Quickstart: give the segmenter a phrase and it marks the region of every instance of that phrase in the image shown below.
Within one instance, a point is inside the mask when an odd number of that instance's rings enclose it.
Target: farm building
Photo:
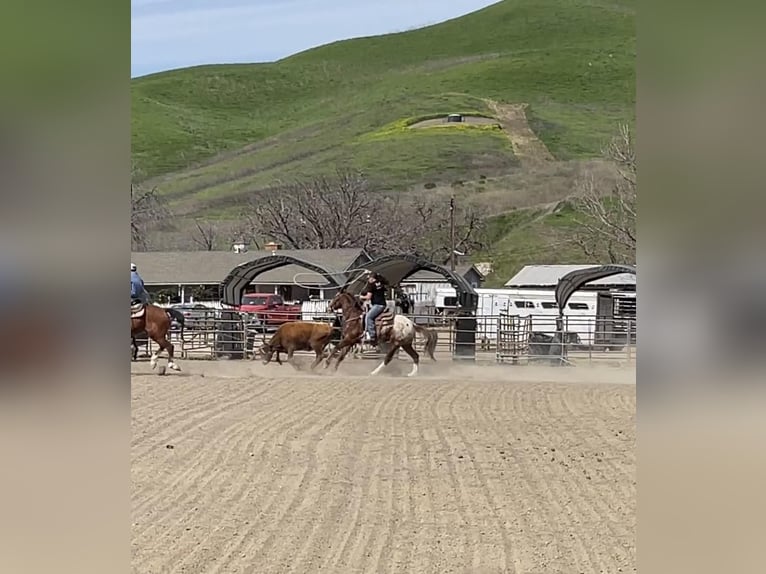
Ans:
[[[518,289],[529,289],[536,290],[546,289],[554,290],[561,277],[573,271],[597,267],[599,265],[589,265],[528,265],[524,267],[508,281],[503,285],[507,288]],[[593,281],[581,289],[585,291],[609,291],[613,290],[626,291],[636,291],[636,276],[627,272]]]
[[[613,338],[619,334],[635,339],[635,321],[637,317],[636,275],[631,273],[620,273],[615,275],[593,280],[583,285],[574,293],[566,306],[565,313],[581,312],[593,316],[595,335],[597,341],[605,338],[608,331]],[[522,304],[524,310],[530,313],[538,312],[526,310],[528,306],[535,310],[538,304],[555,307],[555,291],[560,279],[571,272],[600,267],[599,265],[530,265],[525,267],[504,284],[505,289],[514,294],[514,310]],[[626,335],[626,322],[633,321],[632,334]]]
[[[267,250],[247,251],[239,249],[234,251],[141,252],[132,252],[131,259],[136,265],[148,291],[154,296],[169,303],[188,302],[196,300],[219,300],[219,285],[235,267],[253,260],[278,254],[293,257],[320,267],[332,273],[343,274],[351,270],[362,268],[372,258],[362,249],[290,250]],[[335,287],[328,283],[327,278],[296,265],[287,265],[258,275],[247,291],[279,294],[286,300],[307,300],[314,297],[322,299],[331,298],[335,292]]]

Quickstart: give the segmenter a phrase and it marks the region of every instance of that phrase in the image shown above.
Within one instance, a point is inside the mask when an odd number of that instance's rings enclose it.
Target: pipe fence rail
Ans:
[[[450,359],[500,363],[512,365],[535,364],[573,365],[596,363],[628,364],[636,362],[636,320],[583,316],[563,316],[560,330],[557,330],[557,317],[549,315],[513,315],[505,314],[475,317],[459,316],[442,317],[431,314],[418,315],[410,314],[409,318],[417,324],[433,330],[439,335],[435,353],[437,361]],[[187,319],[183,331],[175,324],[169,336],[177,357],[183,359],[253,359],[262,343],[270,338],[279,325],[265,325],[257,315],[228,310],[211,309]],[[334,322],[335,315],[326,313],[326,307],[317,306],[309,312],[304,309],[303,320]],[[153,341],[137,337],[139,359],[150,356],[157,347]],[[417,334],[415,348],[419,353],[423,353],[423,337]],[[355,355],[376,358],[380,355],[366,352]]]

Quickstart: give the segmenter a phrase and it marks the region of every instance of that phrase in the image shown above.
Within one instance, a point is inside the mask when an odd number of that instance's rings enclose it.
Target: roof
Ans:
[[[526,288],[543,287],[556,287],[560,278],[574,271],[602,267],[598,265],[587,265],[529,265],[524,267],[505,284],[506,287]],[[594,280],[589,284],[603,286],[636,286],[636,274],[624,273],[614,275]]]
[[[319,287],[340,287],[345,284],[348,275],[342,271],[338,272],[330,271],[304,259],[299,259],[287,255],[274,253],[274,255],[258,258],[239,265],[232,269],[223,282],[222,302],[229,305],[240,305],[245,291],[253,281],[261,282],[257,277],[265,276],[272,271],[294,268],[299,271],[293,277],[296,284],[305,285],[306,275],[312,276],[317,275],[316,281],[311,283]]]
[[[474,288],[459,274],[437,264],[415,256],[406,254],[400,254],[381,257],[365,264],[366,268],[383,276],[390,285],[396,285],[421,270],[427,270],[435,274],[439,274],[444,280],[452,284],[456,290],[460,306],[470,310],[475,310],[478,302],[478,296]],[[347,291],[354,294],[359,294],[367,284],[366,273],[351,274],[344,287]]]
[[[416,272],[405,279],[408,282],[447,282],[443,275],[435,272],[423,269]],[[483,275],[473,264],[467,263],[456,265],[455,274],[464,277],[472,268],[483,279]]]
[[[584,286],[619,275],[631,275],[635,278],[636,270],[635,266],[610,264],[612,265],[595,266],[572,271],[563,276],[560,280],[555,290],[555,296],[558,306],[562,313],[565,306],[571,295]]]
[[[147,286],[158,285],[205,285],[221,283],[236,266],[261,258],[273,256],[271,251],[250,251],[243,253],[236,253],[232,251],[188,251],[184,252],[135,252],[131,254],[132,262],[137,265],[138,271]],[[363,249],[287,250],[279,250],[275,253],[312,263],[331,272],[345,272],[360,256],[367,260],[371,259]],[[255,279],[256,284],[289,284],[326,285],[327,279],[298,265],[287,265],[265,272]]]

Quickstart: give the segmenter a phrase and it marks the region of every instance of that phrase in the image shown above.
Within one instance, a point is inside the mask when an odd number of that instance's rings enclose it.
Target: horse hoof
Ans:
[[[169,368],[175,371],[179,372],[181,371],[180,367],[176,364],[174,363],[172,363],[168,365],[168,369]]]

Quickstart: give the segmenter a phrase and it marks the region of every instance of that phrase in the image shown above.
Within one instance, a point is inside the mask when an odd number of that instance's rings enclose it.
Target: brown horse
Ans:
[[[150,362],[152,369],[156,368],[160,352],[164,350],[168,353],[167,367],[180,372],[180,368],[174,361],[174,345],[166,338],[172,323],[171,318],[175,318],[183,328],[185,318],[181,312],[175,309],[167,309],[150,304],[131,305],[131,337],[133,341],[137,334],[145,333],[159,346],[159,350],[154,352],[151,357]]]
[[[425,335],[425,351],[431,359],[435,361],[434,352],[438,336],[436,332],[416,325],[407,317],[403,315],[394,315],[390,310],[386,310],[377,317],[375,321],[376,329],[381,350],[386,353],[383,362],[370,373],[376,376],[393,358],[399,349],[403,349],[413,360],[413,368],[407,376],[413,376],[418,372],[419,356],[413,346],[416,332]],[[359,300],[348,292],[341,291],[330,301],[328,313],[341,309],[343,314],[342,339],[326,360],[325,368],[329,367],[332,359],[339,353],[335,366],[335,371],[352,346],[361,342],[364,331],[363,319],[364,315],[364,310]]]

